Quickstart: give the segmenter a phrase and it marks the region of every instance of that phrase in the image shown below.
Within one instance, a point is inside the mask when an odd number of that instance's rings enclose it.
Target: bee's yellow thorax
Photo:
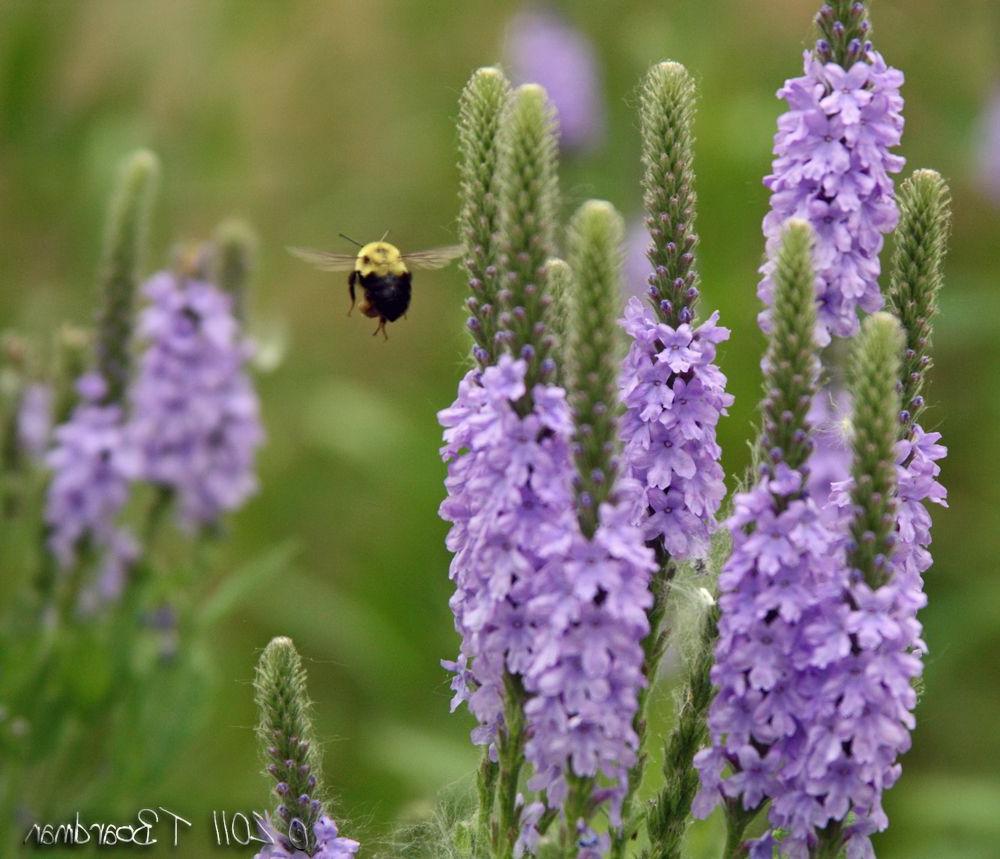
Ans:
[[[363,277],[373,274],[380,277],[388,275],[400,276],[407,272],[407,268],[400,252],[393,244],[382,241],[365,244],[359,252],[356,261],[355,270]]]

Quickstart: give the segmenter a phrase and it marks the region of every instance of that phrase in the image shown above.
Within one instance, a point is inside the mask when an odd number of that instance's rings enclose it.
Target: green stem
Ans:
[[[840,854],[844,842],[842,821],[834,821],[819,833],[819,843],[810,852],[811,859],[836,859]]]
[[[516,802],[521,767],[523,763],[524,729],[523,705],[525,697],[523,686],[519,677],[506,673],[504,679],[506,692],[505,722],[498,739],[499,749],[498,831],[496,849],[496,859],[512,859],[515,845],[519,832],[520,816]]]
[[[741,800],[737,799],[726,803],[724,807],[727,830],[726,843],[723,854],[723,859],[740,859],[748,854],[744,844],[746,829],[763,807],[763,803],[750,810],[742,808]]]
[[[479,803],[474,841],[474,850],[476,857],[489,857],[491,848],[495,845],[495,835],[491,822],[495,803],[497,782],[499,768],[497,764],[491,760],[488,748],[484,753],[478,773],[477,786]]]

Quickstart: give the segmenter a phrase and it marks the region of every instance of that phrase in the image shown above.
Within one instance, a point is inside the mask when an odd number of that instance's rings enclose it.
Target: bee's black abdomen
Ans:
[[[401,275],[392,275],[378,276],[370,274],[361,278],[361,283],[370,302],[380,315],[389,321],[395,321],[405,313],[409,306],[411,295],[411,274],[407,272]]]

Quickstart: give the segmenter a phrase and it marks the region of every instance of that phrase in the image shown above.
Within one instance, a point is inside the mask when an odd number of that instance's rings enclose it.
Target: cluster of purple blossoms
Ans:
[[[559,807],[565,801],[567,768],[578,777],[601,777],[614,786],[602,790],[601,798],[609,800],[610,819],[616,825],[627,781],[627,772],[636,762],[639,740],[633,726],[640,691],[644,686],[642,641],[650,630],[646,613],[653,602],[649,584],[655,565],[653,553],[645,544],[642,530],[634,525],[644,504],[643,487],[632,480],[617,481],[615,502],[602,504],[596,533],[590,540],[576,527],[567,552],[551,559],[540,571],[539,592],[530,605],[549,622],[541,628],[534,659],[525,678],[525,687],[531,696],[524,709],[530,731],[524,754],[535,768],[529,787],[544,792],[551,807]]]
[[[111,599],[119,593],[126,567],[135,560],[137,549],[134,539],[115,522],[128,500],[130,485],[140,472],[140,461],[133,446],[128,443],[120,405],[101,405],[107,389],[104,380],[96,374],[87,374],[78,381],[77,389],[82,401],[74,410],[68,421],[54,430],[54,444],[44,460],[53,473],[47,492],[45,519],[48,530],[48,546],[61,568],[68,569],[75,565],[83,549],[99,558],[102,567],[97,586],[101,597]]]
[[[286,839],[272,827],[268,819],[259,824],[262,831],[261,837],[265,839],[266,845],[255,855],[254,859],[352,859],[357,853],[361,844],[354,840],[340,836],[337,824],[329,817],[323,814],[313,826],[317,846],[315,852],[309,853],[285,845]]]
[[[777,842],[774,830],[782,829],[781,855],[806,858],[820,831],[831,822],[854,818],[844,831],[849,859],[874,856],[868,836],[888,826],[880,797],[900,776],[899,756],[909,748],[916,697],[912,682],[922,671],[920,655],[926,650],[916,612],[926,604],[921,573],[929,567],[930,518],[923,502],[945,503],[937,461],[946,454],[937,434],[926,434],[917,426],[911,439],[897,444],[898,503],[897,540],[892,557],[884,560],[888,581],[874,589],[846,562],[847,528],[852,511],[849,479],[838,481],[818,498],[802,493],[802,476],[782,466],[750,493],[738,496],[732,520],[734,550],[720,578],[720,634],[712,677],[718,691],[709,715],[712,745],[695,758],[703,783],[694,811],[704,817],[722,798],[739,799],[748,810],[770,798],[769,817],[773,830],[752,844],[751,856],[769,859]]]
[[[568,150],[587,150],[595,148],[604,141],[605,124],[601,77],[593,46],[587,37],[554,12],[547,10],[520,12],[509,24],[505,54],[512,76],[517,83],[536,83],[544,88],[557,111],[561,147]]]
[[[726,488],[715,434],[717,423],[734,399],[725,392],[726,379],[715,363],[717,344],[727,339],[730,331],[718,325],[718,313],[696,328],[685,322],[675,328],[657,321],[649,308],[633,296],[626,308],[623,326],[632,339],[621,376],[621,397],[626,409],[621,429],[629,475],[645,487],[647,507],[642,526],[647,540],[661,540],[669,555],[682,560],[704,553]]]
[[[598,528],[590,540],[582,532],[575,511],[571,449],[572,421],[562,388],[538,385],[531,392],[534,410],[521,417],[514,406],[525,394],[525,363],[503,355],[495,367],[469,372],[460,384],[458,401],[439,416],[445,431],[448,497],[441,507],[441,516],[452,523],[447,545],[454,554],[450,573],[457,587],[451,603],[462,642],[459,661],[444,664],[455,672],[453,708],[465,700],[481,725],[472,734],[476,744],[492,743],[503,718],[504,673],[519,676],[527,699],[524,710],[527,727],[526,758],[534,768],[529,788],[544,792],[550,808],[560,807],[567,798],[567,773],[613,783],[599,790],[614,819],[639,747],[633,724],[644,679],[642,641],[648,631],[649,579],[655,565],[640,529],[634,525],[644,498],[641,485],[622,479],[616,487],[616,502],[601,505]],[[538,838],[533,826],[543,808],[534,802],[523,810],[521,851],[531,851]],[[583,843],[594,833],[581,833]]]
[[[845,638],[829,614],[840,600],[846,583],[842,541],[825,523],[817,504],[803,492],[803,475],[781,463],[749,492],[737,495],[728,525],[733,537],[733,550],[719,578],[721,616],[712,677],[717,693],[709,713],[711,746],[694,757],[703,784],[693,807],[696,816],[705,817],[722,799],[742,797],[743,808],[752,809],[771,798],[771,823],[789,829],[792,838],[798,837],[799,786],[808,778],[809,736],[821,690],[815,676],[840,655]],[[819,811],[811,810],[806,828],[819,825]],[[771,857],[761,842],[755,855]],[[819,801],[807,794],[805,798],[818,807]]]
[[[453,556],[449,572],[456,588],[450,602],[462,643],[458,662],[444,664],[455,672],[453,710],[464,700],[480,724],[471,737],[476,744],[492,744],[503,718],[504,674],[526,675],[538,657],[537,641],[550,620],[534,599],[543,590],[538,574],[552,559],[564,558],[571,546],[575,523],[570,445],[573,423],[563,389],[539,384],[531,392],[534,409],[522,417],[514,407],[525,395],[525,362],[503,355],[497,365],[482,371],[472,370],[462,379],[455,404],[438,414],[446,441],[441,453],[448,464],[447,497],[440,507],[441,517],[452,524],[446,543]]]
[[[887,66],[881,56],[868,46],[855,52],[864,57],[847,69],[835,63],[822,64],[811,51],[805,54],[805,75],[788,81],[779,92],[790,108],[780,119],[775,141],[773,171],[764,181],[771,192],[771,210],[764,220],[768,259],[762,268],[758,295],[768,307],[772,304],[774,263],[784,224],[793,216],[810,222],[816,235],[813,262],[816,273],[818,306],[817,338],[822,346],[832,335],[847,337],[858,333],[857,307],[872,313],[883,305],[878,280],[884,235],[893,229],[899,219],[891,174],[901,171],[904,161],[889,151],[900,143],[903,125],[901,95],[902,73]],[[761,313],[761,325],[768,331],[769,309]]]
[[[152,277],[143,289],[150,302],[140,315],[137,332],[148,344],[129,394],[131,408],[130,439],[142,453],[142,478],[170,490],[176,495],[180,521],[190,528],[212,524],[224,513],[240,506],[256,489],[254,456],[263,439],[257,396],[245,368],[251,351],[233,314],[231,297],[213,284],[162,272]]]

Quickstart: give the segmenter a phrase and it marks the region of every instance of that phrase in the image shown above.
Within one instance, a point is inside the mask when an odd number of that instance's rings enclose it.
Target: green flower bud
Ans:
[[[134,298],[138,287],[140,267],[146,243],[150,210],[159,172],[159,161],[151,151],[141,150],[132,154],[123,165],[110,208],[99,280],[102,293],[97,325],[96,350],[97,371],[101,374],[108,386],[106,402],[121,402],[130,374],[130,343],[134,312]]]

